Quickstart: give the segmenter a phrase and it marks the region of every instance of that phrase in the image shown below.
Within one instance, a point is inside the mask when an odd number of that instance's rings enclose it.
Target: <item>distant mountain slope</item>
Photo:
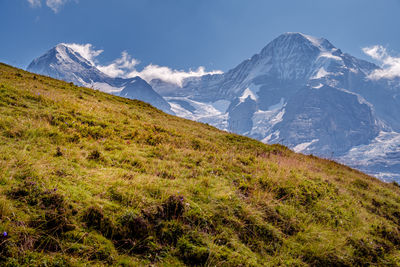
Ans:
[[[210,126],[166,114],[145,103],[108,94],[0,64],[0,266],[7,266],[398,266],[400,261],[400,186],[396,183],[386,183],[335,162],[295,153],[282,145],[267,145],[252,139],[222,131]],[[253,94],[248,92],[239,101],[247,111],[254,109]],[[332,93],[334,98],[340,91],[327,87],[314,92]],[[358,98],[346,96],[342,98],[356,103]],[[190,105],[195,108],[205,108],[198,103],[193,101]],[[384,140],[394,139],[393,135],[379,137]],[[319,106],[311,102],[307,107]],[[223,110],[223,104],[219,103],[217,107]],[[273,108],[279,110],[284,103]]]
[[[110,77],[99,70],[90,62],[70,47],[64,44],[59,44],[38,58],[33,60],[26,70],[36,73],[48,76],[77,84],[83,86],[90,87],[110,93],[117,94],[123,93],[124,97],[141,100],[151,104],[156,107],[168,113],[173,113],[169,104],[157,93],[152,88],[152,87],[139,77],[129,79],[115,78]]]
[[[246,135],[270,143],[282,143],[300,152],[314,154],[326,157],[332,157],[383,178],[400,179],[400,173],[391,155],[379,152],[379,162],[374,162],[372,154],[367,166],[351,157],[350,150],[376,142],[379,135],[393,132],[400,133],[400,80],[374,80],[369,78],[370,74],[379,69],[376,65],[356,58],[341,51],[324,38],[317,38],[300,33],[286,33],[276,38],[257,54],[226,73],[217,75],[209,75],[198,78],[189,78],[183,81],[183,87],[174,89],[172,85],[158,81],[150,82],[155,90],[167,97],[177,115],[189,118],[194,114],[196,119],[236,133]],[[214,110],[215,113],[186,110],[185,106],[178,103],[173,99],[179,99],[180,103],[195,101],[203,104],[202,110]],[[224,110],[214,109],[221,102],[230,107]],[[400,143],[395,144],[400,147]]]

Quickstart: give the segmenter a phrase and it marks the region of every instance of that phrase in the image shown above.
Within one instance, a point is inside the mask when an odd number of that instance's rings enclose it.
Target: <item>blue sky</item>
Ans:
[[[202,65],[208,70],[219,70],[226,71],[259,51],[269,42],[282,33],[287,32],[300,32],[319,37],[325,37],[343,51],[364,59],[373,60],[362,52],[362,48],[380,44],[394,55],[400,51],[400,0],[340,0],[336,1],[314,0],[282,0],[276,1],[258,0],[75,0],[0,0],[0,61],[25,69],[32,59],[40,55],[58,43],[92,44],[92,49],[104,50],[95,60],[103,65],[109,65],[124,51],[142,64],[134,66],[139,69],[151,63],[180,70],[196,69]]]

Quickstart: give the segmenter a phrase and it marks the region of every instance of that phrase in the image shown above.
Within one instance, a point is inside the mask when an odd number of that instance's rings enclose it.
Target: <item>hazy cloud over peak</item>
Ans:
[[[154,79],[159,79],[169,83],[175,84],[181,86],[184,79],[190,77],[198,77],[209,74],[221,74],[223,71],[215,70],[208,73],[203,66],[199,66],[197,70],[189,70],[188,72],[181,70],[174,70],[168,67],[149,64],[151,65],[146,66],[143,70],[139,72],[135,70],[127,74],[128,77],[133,77],[138,76],[145,80],[149,82]]]
[[[103,66],[99,65],[97,67],[99,70],[103,72],[112,77],[126,77],[127,73],[131,72],[135,70],[135,66],[141,63],[137,60],[133,58],[125,51],[123,51],[120,58],[114,60],[111,64]]]
[[[95,58],[101,54],[102,52],[103,54],[103,50],[96,50],[94,49],[92,44],[84,44],[68,43],[63,44],[77,52],[83,57],[93,64],[93,65],[97,65],[95,63]]]
[[[101,71],[106,74],[112,77],[132,78],[138,76],[149,82],[154,79],[158,79],[181,86],[184,79],[190,77],[197,77],[209,74],[221,74],[223,71],[216,70],[208,72],[201,66],[194,70],[185,71],[183,70],[175,70],[165,66],[161,66],[153,64],[148,65],[141,70],[142,71],[137,70],[137,65],[141,62],[134,58],[125,51],[122,52],[120,57],[114,60],[108,65],[102,65],[97,62],[96,57],[103,53],[103,50],[96,50],[92,44],[77,44],[64,44],[77,52],[83,57],[89,61]]]
[[[374,45],[376,46],[362,48],[363,52],[379,62],[381,66],[381,69],[376,70],[369,75],[369,79],[375,79],[375,80],[384,78],[391,79],[396,77],[400,77],[400,57],[394,57],[389,55],[386,48],[380,45]]]

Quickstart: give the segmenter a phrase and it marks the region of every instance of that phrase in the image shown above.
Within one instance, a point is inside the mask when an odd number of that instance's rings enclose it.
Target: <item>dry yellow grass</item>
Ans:
[[[2,265],[16,266],[111,265],[122,266],[149,265],[261,266],[354,265],[399,265],[400,226],[400,189],[398,185],[385,183],[332,161],[295,153],[280,145],[269,146],[248,138],[221,131],[210,126],[167,115],[142,102],[125,99],[60,81],[26,72],[0,64],[0,231],[8,234],[0,239],[0,260]]]

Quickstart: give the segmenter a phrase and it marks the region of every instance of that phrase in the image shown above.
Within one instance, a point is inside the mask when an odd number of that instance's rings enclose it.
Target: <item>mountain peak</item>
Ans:
[[[146,81],[137,76],[137,77],[127,79],[123,78],[114,78],[109,76],[101,71],[89,60],[71,45],[64,43],[59,43],[44,54],[31,62],[27,69],[29,71],[74,83],[78,85],[95,88],[107,92],[121,95],[128,98],[141,100],[149,103],[156,107],[172,114],[170,105],[157,93],[153,89]]]
[[[331,44],[328,40],[324,38],[320,38],[308,35],[298,32],[288,32],[283,34],[282,34],[276,38],[271,42],[262,50],[262,54],[264,54],[269,50],[273,49],[274,50],[280,50],[286,53],[289,51],[292,52],[300,50],[303,53],[308,51],[311,52],[333,52],[339,50],[335,46]]]
[[[64,43],[60,43],[46,52],[45,54],[37,58],[31,62],[27,69],[29,71],[49,76],[67,81],[70,81],[75,83],[84,85],[89,84],[93,81],[107,78],[107,75],[102,73],[89,61],[82,56],[76,51]]]
[[[284,34],[280,36],[282,36],[286,37],[288,39],[294,39],[301,42],[301,41],[310,43],[314,46],[319,48],[320,50],[325,51],[330,51],[334,49],[336,49],[336,47],[331,44],[327,39],[319,37],[315,37],[313,36],[298,32],[288,32]]]
[[[71,47],[64,43],[58,43],[53,49],[56,51],[57,55],[57,59],[60,61],[71,61],[78,62],[85,65],[92,66],[94,65],[87,59],[78,52]]]
[[[64,49],[69,48],[67,44],[63,43],[60,43],[58,44],[53,48],[58,49]]]

